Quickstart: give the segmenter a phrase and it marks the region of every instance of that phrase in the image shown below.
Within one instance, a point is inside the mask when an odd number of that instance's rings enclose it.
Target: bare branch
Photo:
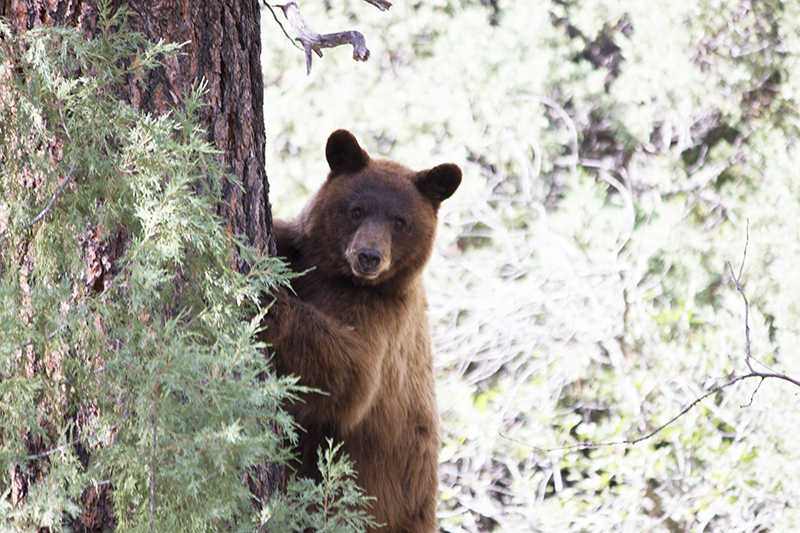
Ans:
[[[763,383],[765,378],[763,377],[762,377],[760,382],[759,383],[753,391],[751,395],[749,403],[746,405],[740,406],[743,408],[752,406],[754,399],[755,395],[758,391]]]
[[[751,345],[750,338],[749,315],[749,302],[743,289],[740,283],[746,258],[747,248],[749,244],[749,218],[747,221],[747,234],[743,257],[740,267],[738,277],[734,274],[730,261],[728,264],[731,274],[737,289],[744,299],[745,307],[745,326],[746,348],[746,356],[745,361],[747,366],[751,373],[755,373],[751,363]]]
[[[743,375],[735,378],[720,386],[716,387],[694,401],[667,422],[647,434],[637,438],[611,442],[600,443],[584,442],[555,448],[543,449],[542,451],[547,452],[576,449],[580,450],[622,445],[633,445],[648,439],[654,436],[683,416],[703,400],[713,395],[727,387],[739,381],[752,376],[750,375]]]
[[[278,18],[274,10],[272,5],[267,2],[265,2],[266,7],[269,9],[275,21],[281,29],[289,41],[299,50],[303,50],[287,32],[283,25]]]
[[[604,447],[626,445],[634,445],[649,439],[657,434],[686,414],[698,404],[707,398],[740,381],[750,378],[758,377],[761,381],[751,396],[751,400],[760,387],[761,383],[767,378],[774,378],[786,381],[796,386],[800,387],[800,381],[794,379],[782,374],[753,372],[748,374],[736,377],[723,384],[712,389],[695,400],[667,422],[648,433],[642,436],[636,438],[610,442],[595,443],[589,442],[581,442],[574,444],[551,448],[542,448],[531,446],[531,448],[540,452],[551,452],[555,451],[593,449]],[[502,437],[517,443],[527,445],[528,444],[506,436],[501,433]]]
[[[696,399],[668,421],[645,435],[634,439],[600,443],[584,442],[559,447],[543,449],[538,447],[530,446],[534,450],[541,452],[548,452],[579,449],[579,450],[622,445],[634,445],[654,436],[683,416],[705,399],[742,380],[755,377],[761,379],[752,393],[748,404],[740,407],[744,408],[751,406],[755,396],[766,378],[779,379],[800,387],[800,381],[783,374],[772,372],[767,373],[757,372],[753,369],[751,361],[751,349],[749,319],[749,302],[743,289],[741,283],[749,239],[749,219],[747,225],[747,237],[738,276],[734,272],[730,261],[728,264],[731,275],[738,291],[744,299],[745,309],[746,364],[750,373],[730,379],[725,383],[714,388]],[[501,433],[500,436],[517,443],[527,445],[527,444],[511,438]]]
[[[42,458],[57,453],[59,453],[68,448],[84,440],[92,438],[100,431],[98,430],[88,435],[83,435],[69,442],[52,449],[42,452],[25,456],[24,460],[30,460]],[[108,428],[108,431],[115,431],[119,426],[115,424]],[[14,458],[14,461],[21,461],[21,458]]]
[[[102,292],[97,296],[97,300],[102,299],[108,292],[111,289],[115,282],[122,274],[125,270],[126,265],[124,265],[112,280],[107,284]]]
[[[49,212],[58,196],[62,192],[63,188],[70,180],[75,169],[75,165],[74,162],[71,166],[69,171],[64,179],[60,184],[50,201],[44,209],[33,219],[20,228],[22,230],[26,229],[40,220]]]
[[[73,141],[69,131],[66,125],[60,105],[59,106],[58,110],[61,118],[61,124],[71,144]]]
[[[70,180],[75,169],[75,165],[74,162],[71,166],[69,171],[66,176],[62,181],[51,199],[45,208],[34,218],[20,228],[20,231],[26,229],[41,220],[51,209],[55,201],[65,186]],[[4,242],[8,236],[7,234],[0,237],[0,243]]]
[[[323,54],[320,49],[334,47],[344,44],[351,44],[353,48],[353,59],[357,61],[365,61],[369,58],[370,52],[366,46],[364,35],[355,30],[326,34],[318,34],[310,30],[300,12],[296,1],[291,0],[283,4],[274,4],[273,7],[280,7],[297,36],[296,40],[303,44],[306,58],[307,74],[310,74],[312,60],[311,51],[315,52],[321,58]],[[380,8],[380,4],[389,4],[381,0],[369,1]]]
[[[364,0],[367,2],[373,5],[382,11],[388,10],[392,5],[391,3],[385,0]]]

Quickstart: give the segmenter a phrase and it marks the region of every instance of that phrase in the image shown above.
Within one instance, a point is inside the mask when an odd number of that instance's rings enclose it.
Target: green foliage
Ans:
[[[254,501],[242,475],[263,462],[286,462],[288,452],[270,425],[280,428],[287,439],[296,439],[295,423],[279,406],[293,395],[294,379],[279,379],[269,372],[264,346],[254,339],[264,313],[259,297],[290,278],[282,262],[262,256],[229,231],[217,213],[223,180],[230,180],[194,118],[201,104],[202,85],[167,117],[146,116],[119,99],[119,88],[137,82],[162,57],[178,53],[179,45],[152,44],[126,29],[124,12],[110,12],[110,3],[101,3],[97,37],[90,40],[77,28],[38,28],[17,36],[0,20],[0,370],[0,531],[69,531],[93,517],[79,516],[87,496],[114,502],[106,508],[120,531],[220,531],[251,530],[256,516]],[[232,269],[233,249],[251,266],[246,274]],[[116,264],[107,263],[111,247],[120,247]]]
[[[348,532],[363,533],[367,527],[374,528],[379,526],[363,507],[368,507],[370,498],[356,484],[357,473],[347,455],[343,453],[337,458],[342,443],[334,445],[332,439],[327,439],[327,450],[321,446],[318,451],[318,469],[322,476],[322,480],[318,485],[308,479],[294,477],[290,480],[285,494],[275,494],[262,512],[261,519],[269,531],[279,531],[283,533],[301,533],[309,530],[321,533],[343,533]]]
[[[655,3],[624,0],[399,1],[385,14],[360,1],[334,0],[315,11],[312,2],[302,7],[312,30],[333,31],[356,25],[373,53],[368,63],[354,64],[345,48],[329,50],[307,78],[302,57],[267,20],[264,25],[268,164],[277,216],[291,217],[325,177],[323,144],[327,133],[342,126],[355,132],[369,150],[420,168],[455,160],[466,172],[456,196],[443,205],[439,243],[428,270],[428,291],[436,343],[443,445],[440,461],[441,526],[446,531],[790,531],[796,525],[800,459],[789,430],[800,422],[796,391],[781,382],[744,382],[708,399],[655,437],[634,446],[558,449],[586,441],[600,443],[636,438],[663,424],[707,390],[745,372],[744,304],[730,278],[728,260],[737,272],[750,228],[743,286],[750,300],[750,327],[756,366],[800,377],[798,284],[800,189],[797,140],[800,67],[800,9],[791,2],[724,0]]]

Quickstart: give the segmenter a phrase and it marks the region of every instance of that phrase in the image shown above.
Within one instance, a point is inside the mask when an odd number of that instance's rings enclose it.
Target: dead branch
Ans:
[[[64,187],[70,180],[75,169],[75,165],[74,162],[71,166],[69,171],[64,179],[60,184],[53,196],[45,208],[33,219],[19,229],[23,230],[31,226],[40,220],[49,212],[58,196],[60,194]]]
[[[271,13],[275,21],[278,25],[287,39],[291,42],[293,46],[300,50],[303,50],[288,33],[278,18],[278,17],[274,10],[272,5],[265,1],[265,5]]]
[[[800,381],[794,379],[785,375],[776,373],[770,373],[752,372],[747,374],[735,377],[723,384],[715,387],[705,394],[697,398],[680,412],[668,421],[645,435],[636,438],[617,441],[600,443],[584,442],[559,447],[544,449],[532,447],[538,451],[549,452],[555,451],[576,449],[580,450],[622,445],[634,445],[649,439],[657,434],[686,414],[705,399],[740,381],[753,377],[761,378],[761,381],[754,391],[750,401],[752,404],[753,397],[760,387],[761,383],[767,378],[774,378],[786,381],[800,387]],[[744,405],[740,407],[747,407],[750,405]]]
[[[741,285],[740,282],[743,273],[743,269],[746,257],[747,249],[749,242],[749,218],[747,221],[747,235],[742,262],[740,266],[738,277],[735,275],[730,262],[728,262],[729,269],[738,291],[743,296],[745,307],[745,327],[746,349],[746,356],[745,361],[747,366],[751,373],[755,373],[751,363],[750,333],[749,320],[749,302]]]
[[[668,421],[645,435],[632,439],[601,443],[583,442],[546,449],[530,446],[533,449],[539,452],[548,452],[568,450],[579,450],[622,445],[633,445],[649,439],[657,434],[686,414],[705,399],[739,382],[749,378],[761,378],[751,395],[749,404],[740,406],[744,408],[749,407],[765,379],[770,378],[782,380],[800,387],[800,381],[783,374],[775,372],[758,372],[754,370],[751,361],[751,345],[749,321],[749,301],[741,285],[741,281],[749,240],[749,221],[748,219],[747,232],[747,237],[738,276],[734,272],[730,261],[728,265],[731,275],[738,292],[742,295],[745,306],[745,325],[746,355],[745,360],[749,373],[732,378],[725,383],[714,388],[696,399]],[[499,436],[520,444],[527,444],[501,434]]]
[[[12,459],[16,463],[24,461],[28,461],[45,457],[61,452],[77,444],[82,441],[88,440],[95,437],[99,433],[99,429],[88,435],[83,435],[69,442],[52,449],[23,457],[16,457]],[[112,432],[119,428],[119,424],[114,424],[107,431]]]
[[[310,52],[314,52],[322,58],[322,48],[330,48],[345,44],[351,44],[353,48],[353,59],[357,61],[365,61],[369,58],[370,52],[366,46],[364,35],[355,30],[326,34],[318,34],[310,30],[300,12],[296,1],[292,0],[283,4],[274,4],[273,7],[280,7],[289,23],[297,36],[296,40],[302,44],[305,51],[307,74],[311,72],[312,57]],[[392,5],[382,0],[365,0],[383,10]]]
[[[391,6],[392,4],[389,2],[385,0],[364,0],[367,2],[373,5],[382,11],[388,10]]]
[[[71,166],[69,171],[66,176],[59,185],[56,191],[47,205],[38,215],[21,227],[19,231],[24,230],[40,221],[51,209],[55,201],[56,200],[66,184],[71,180],[75,167],[74,162]],[[0,236],[0,245],[8,237],[8,233],[4,235]]]

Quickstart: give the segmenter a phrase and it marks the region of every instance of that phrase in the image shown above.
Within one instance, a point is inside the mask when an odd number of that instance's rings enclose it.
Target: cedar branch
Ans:
[[[370,52],[366,45],[364,35],[355,30],[326,34],[318,34],[310,30],[300,12],[296,1],[292,0],[283,4],[276,4],[272,6],[281,8],[287,20],[297,36],[296,40],[302,44],[305,51],[307,74],[311,72],[312,57],[310,52],[314,52],[322,58],[322,48],[330,48],[345,44],[351,44],[353,48],[353,59],[357,61],[365,61],[369,58]],[[392,5],[380,0],[371,1],[366,0],[380,8],[380,4]]]

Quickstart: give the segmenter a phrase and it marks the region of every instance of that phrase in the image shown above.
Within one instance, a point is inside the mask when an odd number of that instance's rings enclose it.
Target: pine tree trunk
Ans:
[[[182,55],[167,60],[166,65],[151,72],[147,84],[147,92],[138,92],[133,84],[127,94],[121,95],[143,110],[159,116],[179,104],[184,95],[203,78],[208,86],[202,124],[208,128],[208,138],[221,152],[232,173],[241,180],[243,190],[228,183],[225,189],[225,198],[229,207],[220,207],[234,233],[246,234],[252,244],[271,253],[275,252],[264,160],[265,136],[263,120],[263,80],[260,62],[260,5],[258,0],[206,0],[199,2],[168,0],[155,2],[148,0],[115,1],[116,7],[126,4],[135,14],[129,21],[132,28],[154,41],[162,39],[167,42],[186,43]],[[40,24],[61,24],[80,25],[89,32],[94,30],[97,0],[0,0],[0,16],[7,17],[17,29],[29,29]]]
[[[225,204],[218,207],[232,233],[246,235],[248,242],[274,256],[275,247],[264,160],[265,140],[263,105],[263,81],[260,60],[260,0],[204,0],[199,2],[184,0],[114,0],[115,8],[125,4],[134,14],[129,20],[130,27],[152,40],[186,44],[181,55],[167,59],[164,66],[149,73],[145,91],[140,91],[133,82],[120,96],[141,109],[159,116],[180,105],[184,96],[202,79],[208,83],[201,122],[208,132],[207,139],[216,146],[232,174],[240,180],[242,188],[229,183],[224,184]],[[98,0],[0,0],[0,16],[5,17],[18,32],[47,24],[65,24],[80,27],[91,35],[95,30]],[[98,494],[92,487],[82,498],[84,512],[75,525],[81,531],[104,531],[116,529],[108,498],[98,488]],[[282,470],[276,465],[268,465],[246,479],[252,491],[262,501],[273,493],[283,480]],[[98,257],[93,275],[102,288],[103,265],[114,264],[123,247],[94,242]],[[13,476],[12,499],[24,498],[29,479],[40,474],[29,472],[15,472]],[[236,257],[234,267],[241,270],[248,268]]]

